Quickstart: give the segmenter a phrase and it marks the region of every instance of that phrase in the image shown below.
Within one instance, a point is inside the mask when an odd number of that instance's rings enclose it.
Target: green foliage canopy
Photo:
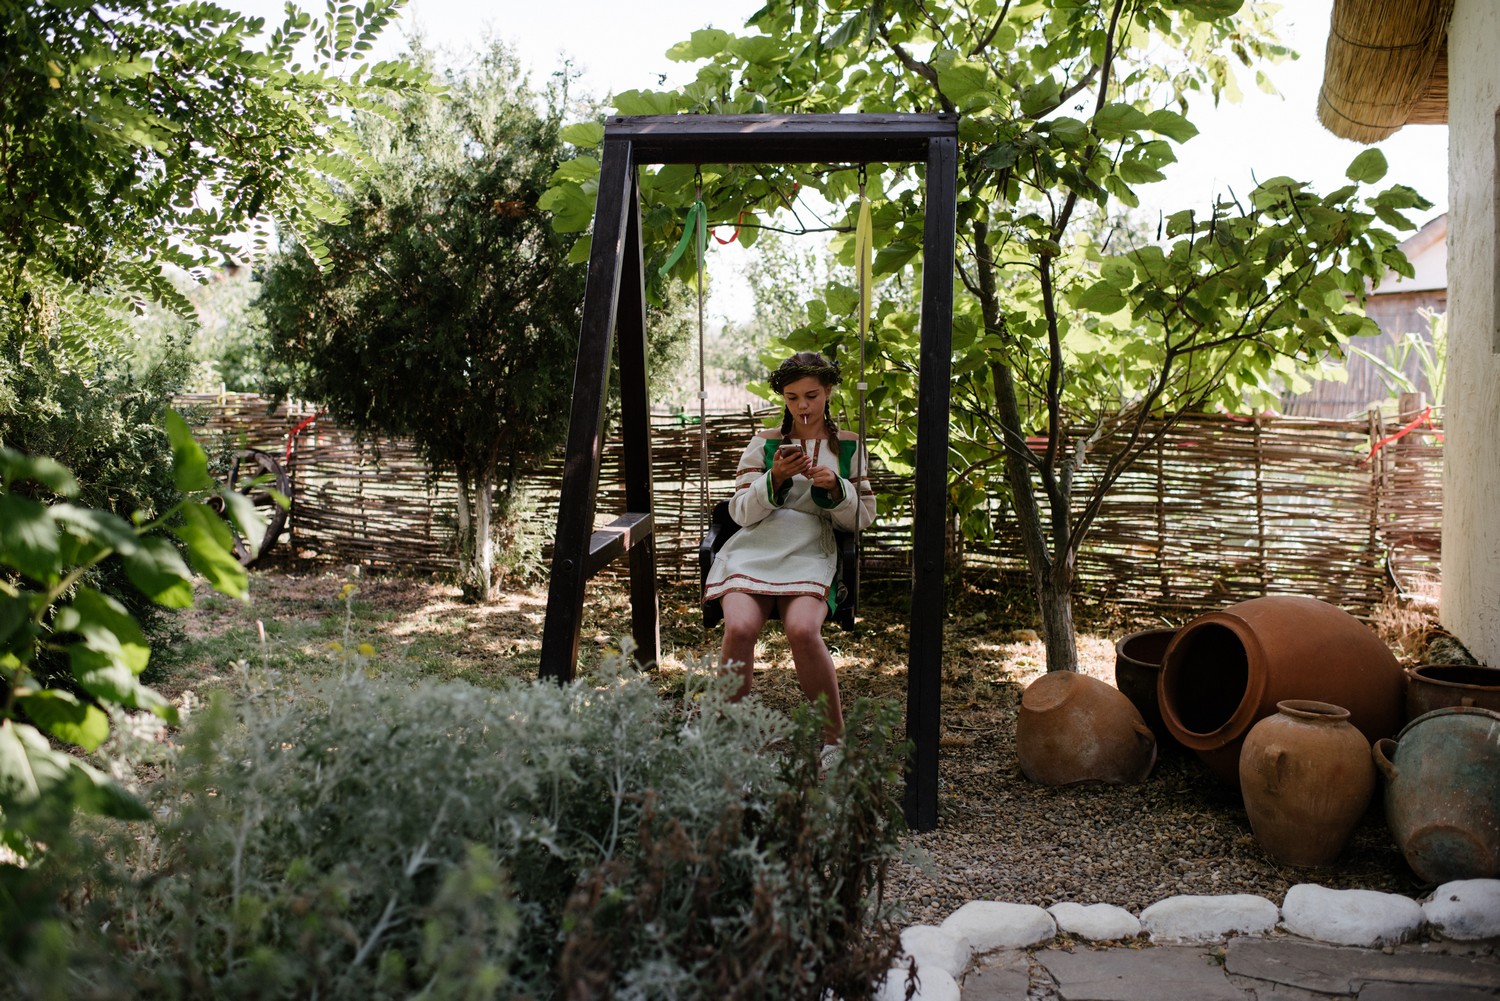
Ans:
[[[1152,443],[1147,422],[1197,409],[1258,407],[1315,372],[1321,358],[1374,327],[1357,308],[1367,283],[1389,268],[1409,272],[1392,230],[1413,228],[1405,213],[1429,204],[1404,185],[1367,193],[1386,171],[1379,151],[1366,151],[1349,166],[1350,184],[1322,196],[1292,178],[1275,177],[1198,209],[1171,213],[1154,240],[1121,236],[1116,212],[1138,205],[1137,186],[1162,179],[1177,146],[1195,136],[1189,105],[1238,97],[1237,67],[1254,67],[1260,85],[1271,87],[1258,65],[1287,54],[1271,32],[1269,6],[1232,0],[1153,3],[1130,0],[965,0],[939,8],[916,0],[880,3],[770,1],[748,20],[746,33],[700,30],[670,51],[675,58],[700,64],[694,81],[675,91],[628,91],[615,98],[620,114],[804,112],[950,112],[959,116],[958,269],[953,334],[954,392],[949,491],[970,535],[994,531],[994,498],[1003,496],[1015,512],[1044,614],[1051,667],[1071,663],[1072,641],[1052,643],[1072,626],[1066,606],[1079,545],[1118,474]],[[844,210],[834,247],[845,262],[852,251],[854,165],[715,166],[703,165],[713,222],[744,213],[752,225],[807,187]],[[871,335],[870,402],[878,432],[874,450],[896,469],[913,469],[917,316],[898,295],[880,302]],[[924,208],[912,168],[871,165],[876,275],[920,274]],[[642,181],[649,255],[658,259],[691,195],[691,168],[663,167]],[[788,338],[787,349],[854,345],[853,289],[835,281],[808,308],[808,323]],[[553,179],[559,226],[582,229],[589,182],[578,164]],[[602,132],[586,123],[565,133],[582,146],[597,143]]]
[[[347,109],[379,107],[370,96],[382,89],[404,90],[420,85],[420,76],[404,62],[364,63],[363,56],[403,0],[372,0],[333,8],[319,19],[289,3],[284,21],[264,36],[265,22],[207,3],[166,0],[0,0],[0,187],[0,329],[18,357],[29,339],[61,335],[82,352],[106,327],[84,293],[96,289],[135,301],[152,299],[188,312],[188,303],[161,272],[168,263],[200,276],[207,265],[255,251],[242,245],[246,232],[264,233],[268,220],[306,236],[320,255],[312,227],[344,217],[332,182],[352,176],[357,164]]]
[[[472,77],[450,76],[447,95],[415,95],[382,116],[360,115],[355,124],[373,169],[350,186],[348,220],[319,227],[313,238],[327,257],[324,268],[299,237],[266,269],[260,300],[276,355],[292,369],[295,392],[328,406],[364,432],[411,436],[435,467],[458,469],[465,478],[547,453],[565,432],[577,318],[583,295],[583,268],[565,261],[568,248],[535,205],[560,161],[560,110],[538,106],[548,97],[531,89],[513,55],[495,48]]]
[[[373,170],[348,186],[348,220],[318,226],[312,250],[301,238],[286,247],[264,274],[261,299],[275,359],[292,373],[286,387],[327,407],[362,432],[409,437],[435,469],[452,469],[458,474],[461,572],[469,592],[484,598],[491,583],[489,516],[492,490],[498,476],[503,506],[520,471],[557,447],[566,428],[585,269],[567,259],[569,247],[537,204],[561,161],[562,90],[533,90],[514,56],[498,45],[470,73],[449,73],[445,95],[413,94],[381,115],[359,114],[353,123]]]

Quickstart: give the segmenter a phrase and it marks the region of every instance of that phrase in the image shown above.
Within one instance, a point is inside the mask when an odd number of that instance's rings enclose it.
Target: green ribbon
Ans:
[[[682,236],[664,264],[659,270],[659,275],[664,279],[686,251],[696,231],[698,237],[697,256],[701,263],[707,248],[706,207],[702,199],[697,199],[691,207],[684,222]],[[701,293],[701,279],[702,267],[698,270]]]

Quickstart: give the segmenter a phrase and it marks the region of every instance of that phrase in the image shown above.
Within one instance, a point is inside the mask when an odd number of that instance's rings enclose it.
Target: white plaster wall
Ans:
[[[1500,346],[1497,342],[1496,270],[1500,263],[1496,232],[1496,116],[1500,109],[1500,4],[1492,0],[1457,0],[1448,35],[1450,81],[1448,118],[1450,207],[1448,239],[1449,319],[1444,487],[1442,621],[1481,662],[1500,667]]]
[[[1447,270],[1447,257],[1445,235],[1448,228],[1444,217],[1431,221],[1418,233],[1401,243],[1401,248],[1413,267],[1414,275],[1409,278],[1389,272],[1376,289],[1376,293],[1409,292],[1446,289],[1448,285]]]

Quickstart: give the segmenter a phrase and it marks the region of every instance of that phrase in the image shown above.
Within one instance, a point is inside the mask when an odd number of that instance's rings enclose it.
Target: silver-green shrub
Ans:
[[[827,777],[818,775],[819,718],[810,711],[788,720],[752,700],[731,704],[726,684],[704,669],[676,697],[664,698],[650,679],[613,664],[587,683],[518,685],[494,692],[459,683],[408,685],[351,675],[290,699],[268,692],[196,715],[177,766],[156,786],[157,838],[138,842],[130,879],[98,882],[90,907],[80,909],[69,967],[72,995],[243,998],[682,998],[863,996],[897,951],[895,913],[881,895],[885,867],[897,852],[901,749],[894,741],[895,712],[871,706],[852,707],[849,751]],[[88,928],[107,930],[90,951]]]

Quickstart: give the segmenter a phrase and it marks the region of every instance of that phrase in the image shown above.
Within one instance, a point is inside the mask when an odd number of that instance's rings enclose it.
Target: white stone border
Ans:
[[[1277,931],[1333,945],[1379,948],[1412,940],[1423,934],[1456,941],[1481,941],[1500,938],[1500,879],[1472,879],[1444,883],[1421,902],[1402,895],[1355,889],[1333,889],[1310,883],[1292,886],[1280,907],[1264,897],[1248,894],[1207,896],[1177,895],[1153,903],[1137,917],[1124,908],[1103,904],[1058,903],[1045,910],[1039,906],[980,900],[963,904],[938,926],[914,925],[902,931],[899,963],[877,988],[876,1001],[904,998],[909,964],[915,963],[918,988],[913,1001],[959,1001],[959,983],[975,956],[1003,948],[1026,949],[1047,944],[1063,933],[1092,943],[1126,941],[1146,935],[1153,944],[1214,943],[1236,935],[1265,936]]]

